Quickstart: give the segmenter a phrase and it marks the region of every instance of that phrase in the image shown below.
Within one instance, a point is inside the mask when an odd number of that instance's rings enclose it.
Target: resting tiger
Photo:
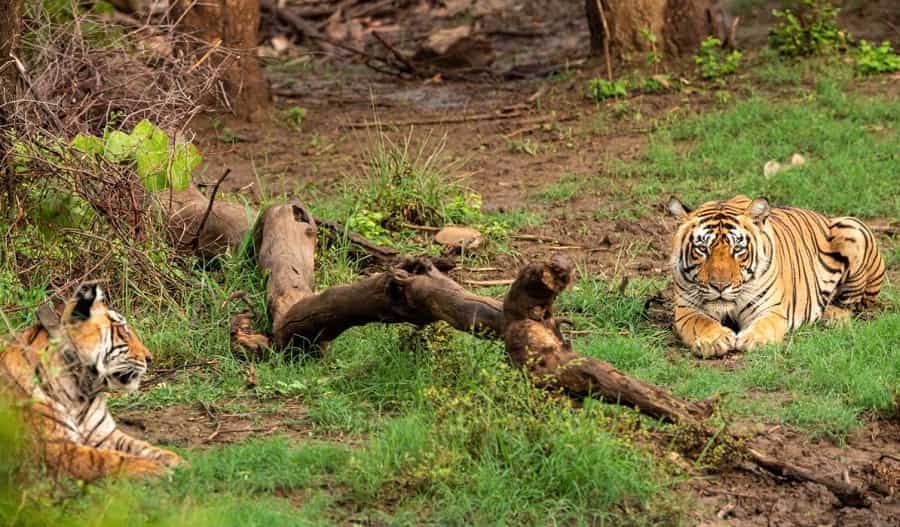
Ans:
[[[764,197],[752,201],[743,195],[728,200],[707,202],[691,212],[674,196],[668,204],[668,211],[680,221],[674,240],[671,262],[674,278],[675,300],[675,329],[681,340],[702,357],[721,356],[732,350],[745,351],[770,343],[782,341],[786,332],[824,317],[833,321],[848,321],[851,308],[873,302],[880,290],[885,276],[885,265],[872,233],[861,221],[851,217],[828,218],[813,211],[790,207],[772,207]]]
[[[131,392],[136,390],[152,358],[150,353],[120,315],[106,306],[102,289],[95,282],[81,285],[72,299],[67,302],[60,317],[46,307],[39,312],[39,323],[16,335],[14,344],[4,348],[0,357],[0,385],[14,401],[24,402],[24,415],[33,443],[49,468],[86,481],[117,474],[132,477],[160,475],[183,461],[178,455],[129,436],[119,429],[107,409],[105,392]]]

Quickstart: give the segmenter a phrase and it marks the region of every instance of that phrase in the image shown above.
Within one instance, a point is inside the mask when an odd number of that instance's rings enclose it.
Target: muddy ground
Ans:
[[[565,250],[587,273],[664,276],[674,222],[663,214],[661,206],[634,220],[604,220],[597,210],[617,211],[632,204],[611,189],[591,188],[560,204],[549,205],[535,197],[567,174],[602,175],[608,165],[638,158],[646,148],[650,124],[669,115],[681,116],[716,107],[710,91],[631,96],[629,103],[643,118],[594,121],[595,105],[584,98],[585,81],[600,74],[601,64],[587,56],[588,31],[583,21],[583,1],[549,2],[500,2],[479,19],[487,32],[497,31],[495,73],[456,80],[410,80],[379,74],[350,59],[310,57],[302,47],[295,50],[299,65],[296,69],[269,67],[267,75],[276,94],[275,108],[269,121],[250,125],[225,117],[203,120],[195,127],[207,164],[200,181],[213,182],[226,166],[233,170],[223,189],[255,198],[274,193],[309,195],[312,189],[327,194],[340,181],[361,176],[370,149],[379,133],[400,144],[408,137],[414,145],[443,142],[446,155],[462,161],[453,175],[482,195],[485,210],[530,209],[541,213],[545,221],[524,231],[553,241],[513,240],[518,256],[499,256],[495,264],[503,270],[467,276],[481,280],[511,278],[518,263]],[[692,513],[698,525],[845,525],[900,526],[900,497],[885,498],[869,509],[843,508],[824,487],[779,479],[766,472],[742,467],[719,474],[698,474],[682,485],[702,506]],[[157,411],[123,412],[119,420],[155,443],[175,442],[199,448],[274,433],[308,437],[312,429],[300,404],[288,401],[261,411],[231,413],[203,406],[175,406]],[[851,481],[869,481],[877,470],[883,480],[900,487],[900,420],[872,422],[841,447],[826,439],[811,440],[788,427],[769,425],[753,439],[756,444],[788,454],[793,461]],[[896,3],[871,1],[843,20],[859,35],[872,39],[898,39]],[[380,21],[399,28],[391,40],[410,43],[435,27],[453,24],[454,16],[429,16],[410,10]],[[763,6],[750,11],[738,37],[752,49],[764,42],[770,12]],[[308,109],[300,133],[288,130],[278,119],[278,110],[293,106]],[[542,145],[535,155],[510,150],[510,141],[527,141]],[[666,63],[667,71],[687,71],[690,66],[685,60]],[[464,116],[496,115],[499,111],[503,117],[462,119],[454,123],[435,123]],[[525,72],[516,79],[502,78],[516,64]],[[499,36],[502,29],[522,32],[520,37]],[[237,142],[222,141],[225,128]],[[325,440],[356,441],[360,438],[332,437]],[[379,119],[381,127],[359,127]],[[550,81],[554,71],[566,79]]]

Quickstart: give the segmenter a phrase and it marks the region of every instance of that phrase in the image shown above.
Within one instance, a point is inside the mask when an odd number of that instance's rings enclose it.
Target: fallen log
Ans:
[[[317,222],[301,204],[294,202],[265,210],[255,231],[260,268],[268,274],[267,299],[273,323],[274,344],[279,348],[297,346],[309,349],[320,348],[349,328],[374,322],[425,325],[443,320],[457,329],[485,338],[503,338],[511,362],[527,372],[535,385],[545,389],[560,390],[576,398],[593,397],[631,407],[647,415],[685,425],[705,437],[728,441],[739,455],[778,476],[825,485],[846,506],[867,506],[867,489],[828,477],[742,444],[732,433],[709,426],[704,419],[711,414],[711,405],[683,400],[663,389],[628,376],[606,362],[576,353],[562,334],[552,309],[557,296],[574,280],[574,265],[566,256],[556,255],[548,262],[534,262],[524,266],[502,302],[471,293],[441,271],[427,258],[402,258],[394,267],[350,284],[328,288],[319,293],[312,293]],[[200,207],[196,221],[206,208]]]

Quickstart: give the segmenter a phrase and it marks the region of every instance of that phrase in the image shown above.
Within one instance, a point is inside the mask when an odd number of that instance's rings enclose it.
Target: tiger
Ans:
[[[7,398],[23,408],[22,415],[36,456],[42,459],[51,472],[90,482],[109,476],[136,478],[162,476],[185,462],[179,455],[130,436],[119,429],[107,408],[106,397],[109,392],[129,393],[137,390],[153,356],[123,317],[108,307],[104,299],[104,292],[98,282],[88,282],[79,286],[73,296],[64,304],[61,314],[45,306],[38,311],[38,321],[31,327],[14,335],[14,341],[0,351],[0,387]]]
[[[746,351],[783,340],[787,332],[820,319],[831,324],[846,324],[850,319],[852,309],[873,303],[884,282],[885,264],[872,232],[862,221],[852,217],[829,218],[816,212],[796,207],[773,207],[766,198],[750,199],[742,194],[727,200],[709,201],[692,211],[673,195],[666,208],[680,223],[674,235],[670,264],[673,275],[675,331],[682,342],[701,358],[720,357],[732,351]]]

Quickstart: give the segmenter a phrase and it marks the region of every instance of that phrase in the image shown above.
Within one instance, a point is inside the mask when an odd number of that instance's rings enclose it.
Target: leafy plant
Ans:
[[[662,55],[658,52],[656,44],[657,42],[657,38],[650,27],[644,27],[640,29],[641,37],[650,44],[651,51],[646,54],[645,61],[647,65],[653,68],[653,72],[659,74],[659,65],[662,60]]]
[[[533,157],[537,155],[540,145],[537,143],[528,139],[521,140],[517,140],[509,141],[507,145],[508,150],[512,153],[525,153]]]
[[[900,70],[900,56],[894,53],[889,41],[884,41],[880,46],[876,46],[865,40],[860,40],[859,45],[859,49],[855,60],[857,69],[861,73],[866,74],[887,73]]]
[[[287,125],[297,131],[299,131],[308,111],[304,108],[299,106],[294,106],[283,111],[282,116],[283,120],[287,123]]]
[[[142,120],[132,130],[130,134],[119,130],[105,130],[103,138],[81,133],[71,140],[70,146],[82,155],[90,157],[101,157],[110,163],[135,163],[136,171],[143,184],[150,190],[156,192],[172,187],[176,191],[184,190],[189,185],[192,172],[203,160],[195,147],[189,143],[177,143],[171,147],[168,135],[162,130],[146,120]]]
[[[386,243],[388,240],[388,234],[383,225],[385,218],[384,214],[363,209],[349,217],[347,221],[347,228],[351,231],[356,232],[369,239],[378,243]]]
[[[665,74],[659,74],[646,78],[643,83],[642,88],[645,92],[655,93],[671,90],[672,84],[670,76]]]
[[[817,55],[829,52],[844,45],[846,41],[846,34],[837,27],[837,16],[840,10],[831,5],[828,0],[803,0],[800,8],[795,11],[790,9],[778,10],[773,10],[773,15],[781,20],[769,32],[769,47],[781,54],[787,56],[800,56]]]
[[[705,39],[701,44],[698,54],[694,56],[694,61],[700,69],[701,75],[704,79],[714,79],[729,74],[734,73],[737,69],[741,62],[742,54],[739,50],[732,50],[726,53],[722,48],[722,43],[718,38],[710,36]]]
[[[628,96],[628,86],[626,80],[619,80],[611,81],[604,79],[596,78],[589,81],[588,87],[589,91],[588,95],[593,101],[598,102],[609,98],[624,97]]]

